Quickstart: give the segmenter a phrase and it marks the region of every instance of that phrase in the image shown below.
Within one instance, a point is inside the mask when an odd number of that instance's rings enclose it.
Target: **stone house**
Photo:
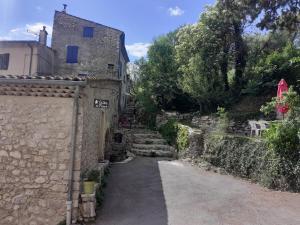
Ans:
[[[105,80],[93,77],[83,78],[75,77],[46,77],[42,78],[25,76],[0,76],[0,130],[1,134],[0,157],[0,224],[18,225],[19,224],[54,225],[71,216],[74,222],[80,217],[80,199],[82,176],[86,171],[99,168],[104,159],[109,157],[113,131],[116,126],[116,118],[118,114],[118,101],[120,81],[115,79]],[[95,100],[103,101],[107,104],[99,105]],[[66,201],[68,202],[69,210],[67,210]]]
[[[56,52],[55,73],[62,76],[67,75],[83,76],[92,75],[103,78],[118,79],[122,81],[121,86],[120,107],[124,109],[126,102],[126,94],[127,84],[129,81],[127,78],[127,64],[129,60],[125,46],[125,35],[122,31],[97,23],[68,14],[65,9],[62,12],[58,11],[55,12],[53,26],[52,43],[51,47]]]
[[[67,225],[72,217],[75,222],[80,216],[80,197],[82,174],[90,169],[98,169],[104,159],[110,159],[113,135],[118,126],[118,118],[126,104],[126,96],[130,82],[126,73],[126,65],[129,60],[126,51],[124,43],[124,33],[115,29],[69,15],[65,11],[55,12],[52,48],[46,46],[47,33],[45,28],[41,29],[39,41],[10,42],[0,41],[0,65],[8,63],[8,67],[3,66],[0,72],[0,225],[8,224],[55,225],[67,217]],[[42,53],[47,55],[49,61],[47,65],[42,63]],[[19,61],[23,62],[22,66],[17,65]],[[32,51],[28,44],[33,46]]]

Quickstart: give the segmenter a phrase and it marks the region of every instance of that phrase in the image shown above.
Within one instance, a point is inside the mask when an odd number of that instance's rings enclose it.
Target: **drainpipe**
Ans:
[[[79,86],[76,86],[76,89],[74,98],[73,109],[72,128],[71,144],[70,161],[69,168],[68,187],[67,200],[66,204],[67,206],[66,225],[71,225],[72,219],[72,207],[73,203],[72,201],[73,181],[73,174],[74,164],[76,145],[77,129],[78,119],[79,99]]]
[[[30,59],[29,70],[29,74],[27,75],[31,75],[32,69],[33,54],[33,46],[32,45],[28,43],[28,47],[30,47]]]

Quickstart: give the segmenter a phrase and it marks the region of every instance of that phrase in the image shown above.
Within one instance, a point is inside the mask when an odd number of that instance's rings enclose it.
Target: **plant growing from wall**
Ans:
[[[218,107],[217,110],[217,114],[219,118],[217,129],[218,131],[222,133],[226,133],[227,130],[229,125],[229,120],[228,113],[225,108],[221,107]]]
[[[179,151],[183,151],[188,147],[189,143],[188,139],[189,133],[188,127],[187,126],[179,125],[178,124],[176,143],[177,147]]]

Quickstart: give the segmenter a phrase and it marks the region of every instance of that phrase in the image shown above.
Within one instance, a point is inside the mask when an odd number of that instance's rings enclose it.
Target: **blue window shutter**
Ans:
[[[83,37],[87,37],[92,38],[93,37],[94,29],[93,27],[84,27],[83,30]]]
[[[67,46],[67,63],[78,63],[78,51],[79,47],[77,46]]]

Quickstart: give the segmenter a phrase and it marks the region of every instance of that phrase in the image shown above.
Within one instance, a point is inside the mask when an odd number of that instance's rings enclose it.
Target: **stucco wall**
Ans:
[[[18,44],[14,45],[10,45],[4,46],[0,45],[0,54],[4,54],[8,53],[10,54],[9,59],[9,63],[8,70],[0,70],[0,75],[29,75],[30,59],[31,51],[30,47],[24,44]],[[34,72],[37,70],[37,58],[33,56],[31,71]],[[37,49],[35,46],[33,49],[33,55],[37,56]]]
[[[18,225],[22,224],[39,225],[55,225],[65,218],[66,206],[68,169],[70,150],[73,98],[67,98],[33,97],[25,96],[0,96],[0,128],[1,140],[0,151],[0,225]],[[74,181],[73,185],[75,189],[73,198],[78,200],[80,173],[80,157],[82,129],[79,130],[77,141],[77,153],[75,157],[75,164]],[[79,118],[79,127],[82,127],[82,112]],[[79,204],[76,200],[75,207]]]
[[[73,16],[66,13],[56,11],[54,18],[52,41],[52,48],[57,52],[56,65],[56,73],[63,75],[93,74],[99,74],[105,72],[107,72],[108,64],[114,64],[114,70],[118,70],[120,51],[120,36],[122,32],[115,29]],[[78,58],[78,63],[70,64],[66,63],[67,45],[74,45],[79,47]],[[85,26],[94,28],[94,36],[90,38],[83,37],[83,29]],[[117,73],[113,73],[112,76],[117,76]]]
[[[53,74],[53,70],[54,52],[50,48],[41,45],[37,43],[32,43],[28,44],[24,42],[20,43],[14,42],[4,44],[0,42],[0,54],[4,54],[9,53],[9,65],[7,70],[0,70],[0,75],[49,75]],[[30,60],[31,62],[31,72],[30,69]],[[30,46],[32,46],[32,54],[31,50]],[[31,53],[32,55],[32,62],[31,59]]]

